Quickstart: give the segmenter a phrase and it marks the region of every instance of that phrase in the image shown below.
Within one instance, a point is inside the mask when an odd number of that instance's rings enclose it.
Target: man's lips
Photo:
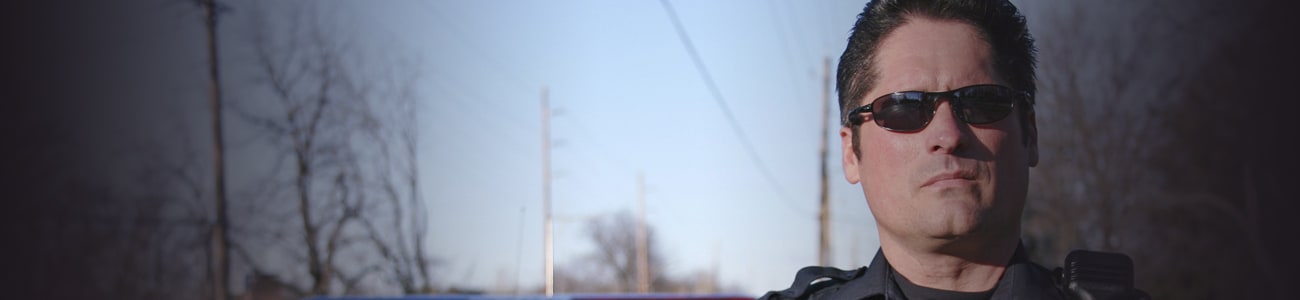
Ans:
[[[973,172],[965,172],[958,170],[954,171],[944,172],[931,177],[923,183],[922,187],[926,187],[938,184],[955,183],[963,183],[972,181],[975,177]]]

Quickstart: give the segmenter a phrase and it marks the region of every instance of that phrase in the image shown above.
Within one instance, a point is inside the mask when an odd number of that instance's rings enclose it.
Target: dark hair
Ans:
[[[997,75],[1013,88],[1030,93],[1031,102],[1036,91],[1035,82],[1035,47],[1024,18],[1008,0],[873,0],[868,3],[859,15],[838,66],[836,87],[840,109],[841,123],[848,127],[847,112],[853,109],[876,82],[877,72],[874,60],[879,43],[894,29],[906,23],[909,17],[923,17],[964,22],[976,28],[983,34],[982,38],[990,44]],[[853,138],[855,152],[858,147],[858,140]],[[1021,112],[1028,113],[1032,110],[1032,106]]]

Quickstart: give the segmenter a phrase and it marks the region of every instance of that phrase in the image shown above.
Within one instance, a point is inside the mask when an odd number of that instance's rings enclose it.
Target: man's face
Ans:
[[[845,176],[851,184],[860,182],[870,208],[884,236],[915,241],[940,239],[947,240],[973,236],[1019,234],[1019,221],[1026,197],[1028,168],[1037,163],[1036,132],[1031,115],[1027,118],[1018,111],[1024,108],[1022,103],[1006,118],[990,124],[969,125],[953,116],[950,101],[940,100],[933,120],[923,130],[908,133],[890,132],[876,125],[870,112],[855,135],[848,127],[841,130]],[[948,91],[976,84],[1006,84],[994,71],[990,47],[981,37],[977,29],[962,22],[937,20],[913,16],[881,41],[875,57],[877,75],[875,85],[853,107],[863,105],[885,94],[900,91]],[[852,138],[860,139],[860,157],[853,154]],[[1021,122],[1029,122],[1025,128]]]

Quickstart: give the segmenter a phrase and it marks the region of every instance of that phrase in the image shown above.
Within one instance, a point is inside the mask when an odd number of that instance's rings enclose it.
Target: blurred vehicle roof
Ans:
[[[425,295],[391,296],[377,296],[373,297],[361,296],[315,297],[306,298],[306,300],[429,300],[753,300],[754,297],[736,294],[671,294],[667,293],[633,294],[560,294],[549,297],[542,295],[489,295],[467,294]]]

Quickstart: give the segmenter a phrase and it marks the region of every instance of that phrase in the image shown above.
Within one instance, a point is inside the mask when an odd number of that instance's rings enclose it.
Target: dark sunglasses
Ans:
[[[874,122],[882,128],[897,132],[914,132],[925,128],[934,116],[940,99],[948,99],[955,115],[965,123],[977,125],[996,122],[1008,116],[1018,102],[1032,103],[1032,96],[1028,93],[1000,85],[990,84],[969,86],[946,92],[930,92],[910,91],[896,92],[879,97],[870,103],[850,111],[847,116],[848,125],[859,126],[865,121],[864,113],[872,113]]]

